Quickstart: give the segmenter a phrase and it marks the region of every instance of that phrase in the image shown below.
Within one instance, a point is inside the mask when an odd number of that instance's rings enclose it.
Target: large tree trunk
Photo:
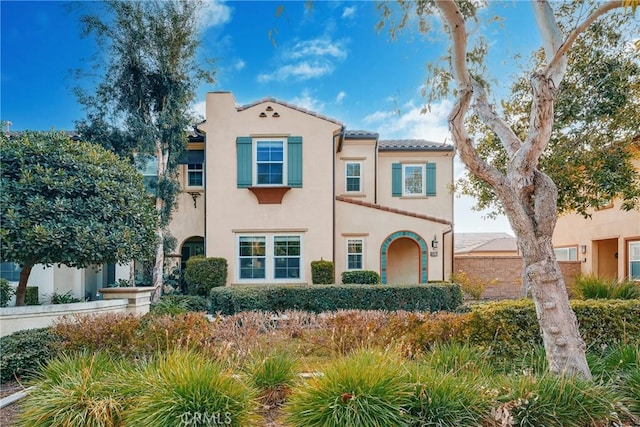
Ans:
[[[28,263],[23,266],[20,275],[19,282],[18,286],[16,290],[16,306],[25,306],[25,300],[26,290],[31,271],[34,264],[32,263]]]
[[[165,204],[160,187],[157,191],[155,204],[157,213],[157,228],[156,232],[158,240],[156,244],[155,262],[152,275],[154,291],[152,297],[152,302],[157,302],[162,293],[163,286],[164,264],[164,227],[163,212]],[[156,155],[158,167],[157,175],[158,179],[158,185],[161,185],[162,181],[165,177],[167,168],[168,158],[168,150],[164,149],[164,145],[158,139],[156,142]]]

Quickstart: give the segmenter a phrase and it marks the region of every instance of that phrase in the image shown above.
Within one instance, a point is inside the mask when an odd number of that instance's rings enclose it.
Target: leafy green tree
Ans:
[[[178,180],[178,161],[186,146],[189,128],[196,122],[190,110],[195,98],[195,89],[201,81],[213,82],[213,74],[203,69],[196,54],[199,43],[198,21],[204,2],[200,0],[105,1],[106,13],[85,15],[82,19],[84,35],[94,35],[104,54],[106,64],[98,63],[104,72],[94,92],[77,91],[80,102],[85,106],[87,117],[76,125],[84,138],[101,144],[124,156],[135,157],[140,167],[154,160],[157,167],[157,182],[154,187],[157,217],[155,259],[153,270],[154,300],[159,297],[163,283],[165,240],[168,234],[167,225],[176,206],[176,197],[180,190]]]
[[[62,132],[25,132],[10,138],[0,134],[0,166],[1,180],[0,203],[0,245],[2,261],[20,263],[22,268],[16,294],[16,305],[24,305],[25,293],[30,273],[34,264],[57,265],[63,264],[72,267],[83,268],[90,265],[148,258],[155,243],[155,212],[140,175],[131,164],[97,145],[74,141]]]
[[[449,42],[449,49],[443,61],[430,67],[434,74],[428,85],[433,96],[453,95],[456,101],[448,118],[450,132],[457,153],[472,175],[486,184],[507,216],[516,235],[524,263],[523,283],[530,292],[535,304],[550,371],[556,374],[566,374],[592,378],[585,356],[585,344],[580,335],[575,315],[570,306],[563,277],[553,251],[552,238],[558,215],[558,188],[551,176],[541,168],[543,156],[552,151],[555,111],[570,64],[569,55],[577,46],[577,41],[592,25],[614,16],[618,10],[627,15],[621,19],[638,32],[631,15],[640,4],[640,0],[551,2],[546,0],[531,1],[532,15],[541,34],[543,59],[532,67],[525,85],[528,99],[526,107],[509,121],[490,100],[491,81],[487,73],[488,66],[487,53],[494,47],[476,30],[483,27],[477,24],[486,1],[451,0],[420,0],[413,2],[398,0],[400,19],[394,22],[396,15],[392,3],[380,3],[383,18],[381,26],[390,21],[392,34],[414,22],[425,32],[432,30],[434,24],[442,23]],[[477,145],[478,130],[501,146],[500,151]],[[577,121],[570,113],[559,132],[571,133]],[[591,67],[585,67],[583,77],[588,76],[596,81],[600,78]],[[615,45],[614,50],[619,53],[625,46]],[[442,20],[432,20],[431,15],[438,15]],[[563,8],[568,2],[573,11]],[[592,103],[584,108],[592,110]]]

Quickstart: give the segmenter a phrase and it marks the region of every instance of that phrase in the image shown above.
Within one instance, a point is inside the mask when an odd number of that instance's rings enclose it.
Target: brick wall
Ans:
[[[454,257],[454,272],[464,271],[469,276],[474,276],[479,277],[488,282],[497,279],[498,281],[497,285],[488,286],[482,296],[483,299],[511,299],[520,298],[522,294],[521,278],[523,265],[522,257],[514,256],[480,256],[476,257]],[[559,262],[567,287],[571,287],[573,285],[575,278],[580,272],[581,265],[579,261],[563,261]]]

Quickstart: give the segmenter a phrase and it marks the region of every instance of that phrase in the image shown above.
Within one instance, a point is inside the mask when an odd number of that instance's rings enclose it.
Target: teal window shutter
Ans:
[[[402,164],[398,163],[392,163],[392,197],[398,197],[402,196]]]
[[[302,137],[298,136],[289,136],[287,143],[287,179],[289,187],[302,188],[302,181],[303,177],[302,170],[303,163],[302,158]]]
[[[247,188],[252,186],[252,137],[237,137],[236,141],[237,149],[237,188]]]
[[[426,164],[426,196],[436,196],[436,163],[430,162]]]

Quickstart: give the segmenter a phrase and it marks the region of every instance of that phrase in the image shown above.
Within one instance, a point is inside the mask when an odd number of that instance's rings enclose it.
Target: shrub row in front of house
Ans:
[[[490,348],[492,354],[502,357],[511,357],[521,353],[524,348],[534,348],[542,343],[540,330],[533,302],[529,299],[500,301],[472,306],[470,319],[465,326],[465,333],[471,343]],[[572,300],[571,305],[577,319],[582,338],[591,350],[600,350],[616,344],[633,344],[640,345],[640,300]]]
[[[317,313],[342,309],[429,311],[454,311],[462,302],[462,292],[458,284],[431,284],[427,285],[316,285],[312,286],[300,285],[273,285],[235,286],[215,288],[211,290],[211,312],[229,315],[244,311],[264,311],[281,312],[287,310],[297,310]]]

